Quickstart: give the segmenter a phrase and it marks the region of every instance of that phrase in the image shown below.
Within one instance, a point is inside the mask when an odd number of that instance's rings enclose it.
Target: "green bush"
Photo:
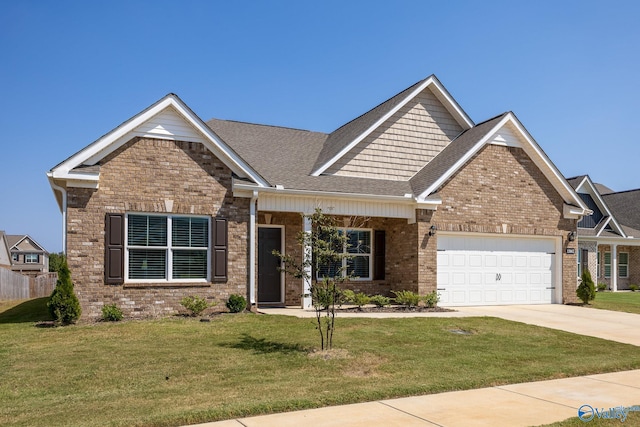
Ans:
[[[403,290],[404,291],[391,291],[395,296],[394,300],[397,304],[404,305],[410,307],[414,307],[419,304],[420,298],[417,293],[411,291],[407,291]]]
[[[105,321],[119,321],[123,319],[123,314],[121,310],[114,303],[109,305],[104,305],[102,308],[102,319]]]
[[[186,309],[190,312],[192,317],[195,317],[199,315],[206,309],[214,306],[218,304],[216,302],[208,303],[204,298],[197,296],[187,296],[182,299],[180,303]]]
[[[47,304],[50,313],[56,323],[64,325],[75,323],[79,318],[81,314],[81,309],[79,301],[73,290],[73,286],[69,269],[65,259],[59,270],[57,282]]]
[[[637,291],[639,289],[638,285],[634,284],[630,284],[632,285],[629,285],[629,289],[633,292]]]
[[[381,295],[374,295],[370,297],[370,302],[377,306],[379,308],[385,307],[391,303],[391,299],[385,296]]]
[[[247,303],[246,299],[242,295],[232,294],[227,301],[226,306],[232,313],[238,313],[246,309]]]
[[[430,293],[425,295],[421,298],[424,302],[427,308],[432,308],[436,307],[438,302],[440,298],[437,292],[438,291],[434,291]]]
[[[607,284],[605,283],[598,283],[597,287],[597,291],[599,292],[604,291],[607,289]]]
[[[370,300],[370,297],[364,293],[360,292],[356,293],[350,289],[342,291],[343,298],[345,302],[353,304],[360,308],[365,305],[369,304]]]
[[[595,286],[589,271],[587,269],[582,275],[580,283],[576,291],[577,296],[584,304],[588,304],[590,301],[595,299],[596,294],[595,290]]]

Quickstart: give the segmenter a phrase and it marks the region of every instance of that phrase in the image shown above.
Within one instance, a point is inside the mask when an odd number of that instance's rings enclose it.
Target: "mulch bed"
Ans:
[[[405,313],[428,312],[451,312],[456,310],[448,309],[440,307],[432,307],[432,308],[421,306],[416,307],[396,306],[391,305],[383,307],[367,306],[361,308],[357,307],[343,307],[336,310],[337,312],[350,313]]]

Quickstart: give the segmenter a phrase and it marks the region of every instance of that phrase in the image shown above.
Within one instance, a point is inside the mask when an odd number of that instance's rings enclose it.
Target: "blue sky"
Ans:
[[[587,173],[594,179],[618,191],[640,187],[639,161],[640,51],[639,1],[372,1],[111,1],[107,2],[0,0],[0,183],[0,228],[11,234],[29,234],[51,252],[61,251],[61,216],[45,175],[49,169],[167,94],[176,92],[204,121],[213,117],[329,132],[430,74],[435,74],[476,123],[511,109],[566,177]]]

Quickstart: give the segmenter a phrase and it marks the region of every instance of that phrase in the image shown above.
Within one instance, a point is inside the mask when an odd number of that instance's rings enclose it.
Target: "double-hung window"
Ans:
[[[354,280],[371,280],[372,252],[372,231],[369,229],[340,229],[339,233],[346,236],[346,241],[342,248],[336,248],[338,252],[342,251],[343,257],[341,261],[338,265],[322,265],[318,267],[317,278],[320,279],[325,276],[330,277],[335,276],[337,271],[341,266],[344,276],[354,276]]]
[[[126,253],[127,277],[128,281],[167,281],[171,282],[194,281],[203,281],[208,280],[209,272],[209,217],[169,215],[127,214]]]
[[[39,261],[39,255],[37,254],[32,253],[28,253],[24,255],[24,263],[31,264],[37,264]]]
[[[629,254],[626,252],[620,252],[618,255],[618,274],[620,278],[627,278],[628,276],[628,270]]]

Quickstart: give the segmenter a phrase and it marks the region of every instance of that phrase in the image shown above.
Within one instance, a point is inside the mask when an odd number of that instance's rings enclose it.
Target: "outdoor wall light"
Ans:
[[[429,229],[429,236],[433,236],[436,235],[437,229],[438,228],[434,225],[431,225]]]
[[[569,232],[568,236],[568,240],[572,242],[573,241],[575,240],[576,236],[576,235],[575,231],[570,231],[572,232]]]

